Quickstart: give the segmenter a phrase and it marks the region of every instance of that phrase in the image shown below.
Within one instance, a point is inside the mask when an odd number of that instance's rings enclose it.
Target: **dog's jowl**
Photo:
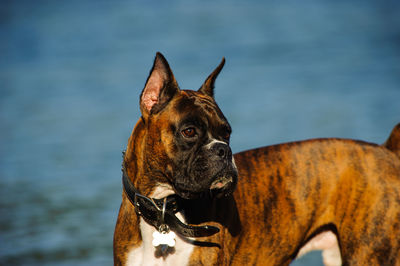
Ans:
[[[165,58],[158,52],[154,64],[140,97],[140,117],[128,141],[122,164],[123,182],[122,202],[114,235],[114,265],[287,265],[299,255],[312,249],[325,249],[323,255],[325,264],[364,265],[400,265],[400,124],[394,128],[386,144],[378,145],[360,141],[340,139],[316,139],[270,146],[243,152],[233,155],[229,145],[231,126],[214,100],[214,83],[224,64],[224,59],[197,91],[180,89],[176,80]]]

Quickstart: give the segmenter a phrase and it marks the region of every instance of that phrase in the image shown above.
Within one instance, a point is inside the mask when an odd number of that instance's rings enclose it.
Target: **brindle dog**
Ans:
[[[356,140],[340,139],[315,139],[270,146],[242,152],[233,156],[229,147],[230,125],[216,104],[213,95],[214,82],[224,64],[224,60],[208,78],[198,91],[180,90],[166,59],[158,52],[154,64],[140,98],[141,117],[137,123],[129,140],[123,162],[124,189],[122,201],[114,236],[114,265],[287,265],[312,243],[314,248],[324,248],[325,238],[335,245],[336,237],[340,253],[339,263],[346,265],[400,265],[400,124],[395,127],[391,135],[383,146]],[[155,230],[162,235],[172,236],[166,243],[159,239],[151,245]],[[174,230],[177,236],[169,235]]]

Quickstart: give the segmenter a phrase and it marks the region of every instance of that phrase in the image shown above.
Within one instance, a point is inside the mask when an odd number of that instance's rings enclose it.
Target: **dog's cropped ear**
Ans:
[[[225,58],[223,57],[221,62],[215,70],[211,73],[198,91],[211,97],[214,97],[214,84],[216,79],[223,67],[225,63]]]
[[[141,94],[140,99],[140,107],[142,114],[143,118],[146,120],[149,115],[156,113],[162,110],[179,90],[179,87],[171,70],[167,61],[161,53],[157,52],[152,69],[151,70],[145,86]]]

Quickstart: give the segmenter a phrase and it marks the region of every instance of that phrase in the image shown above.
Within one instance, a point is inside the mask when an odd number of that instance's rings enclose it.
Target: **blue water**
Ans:
[[[259,146],[314,137],[346,137],[381,143],[387,138],[391,129],[400,119],[400,1],[331,1],[325,0],[287,1],[87,1],[17,1],[1,1],[0,8],[0,265],[112,265],[112,235],[121,198],[120,164],[122,151],[139,115],[138,98],[151,66],[156,51],[161,51],[167,58],[181,87],[197,89],[224,55],[228,62],[216,83],[216,98],[233,128],[232,147],[235,152]],[[298,261],[294,265],[322,265],[318,251]]]

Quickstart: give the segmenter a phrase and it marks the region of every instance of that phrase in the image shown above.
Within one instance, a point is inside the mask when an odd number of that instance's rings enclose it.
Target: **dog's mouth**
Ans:
[[[211,190],[216,190],[214,189],[218,190],[222,189],[230,183],[233,181],[231,179],[223,178],[219,178],[213,182],[210,187]]]
[[[235,177],[230,177],[220,176],[222,177],[218,177],[215,181],[213,181],[210,187],[210,192],[212,196],[220,197],[224,197],[228,196],[232,193],[234,189],[236,184],[235,179]]]

